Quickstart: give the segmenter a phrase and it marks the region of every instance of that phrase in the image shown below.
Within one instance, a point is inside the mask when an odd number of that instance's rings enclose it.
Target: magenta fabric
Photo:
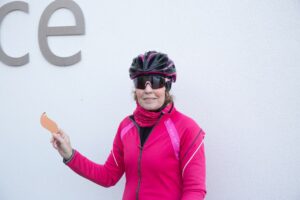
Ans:
[[[141,107],[137,101],[136,105],[137,105],[135,110],[133,114],[134,116],[134,118],[138,125],[142,127],[150,127],[155,125],[155,124],[158,120],[162,113],[161,112],[165,113],[166,112],[170,110],[172,106],[172,103],[169,103],[162,111],[158,112],[153,111],[149,111],[145,109],[142,106]]]
[[[167,130],[169,134],[172,144],[176,158],[179,160],[180,142],[179,135],[174,125],[174,124],[171,119],[169,119],[164,122]]]
[[[112,149],[105,164],[101,165],[91,161],[75,150],[74,158],[66,164],[78,174],[104,187],[108,187],[116,184],[125,172],[126,182],[122,200],[131,200],[135,199],[144,200],[204,200],[206,193],[206,183],[205,154],[203,141],[205,134],[201,128],[190,118],[184,115],[173,108],[171,113],[165,113],[160,119],[149,136],[143,147],[140,146],[140,142],[138,129],[133,122],[128,116],[121,122],[114,140]],[[171,126],[171,135],[168,130]]]

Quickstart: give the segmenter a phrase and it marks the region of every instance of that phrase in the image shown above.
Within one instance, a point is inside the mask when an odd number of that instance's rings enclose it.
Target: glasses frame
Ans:
[[[136,89],[146,89],[147,85],[149,84],[152,89],[158,89],[162,88],[166,86],[166,83],[170,81],[169,79],[163,76],[159,75],[142,75],[144,76],[139,76],[133,79],[134,85]]]

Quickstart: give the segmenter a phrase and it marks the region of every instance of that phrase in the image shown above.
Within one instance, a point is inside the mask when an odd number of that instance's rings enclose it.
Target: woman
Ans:
[[[200,200],[204,199],[206,193],[205,176],[205,158],[203,140],[205,134],[199,126],[190,118],[177,111],[170,95],[171,84],[176,81],[176,73],[175,66],[172,60],[165,54],[154,51],[150,51],[133,59],[133,61],[129,71],[134,83],[135,89],[134,93],[137,106],[132,115],[126,117],[120,124],[113,143],[113,147],[109,156],[104,165],[97,164],[89,160],[71,147],[69,137],[61,130],[56,134],[53,135],[52,141],[53,145],[64,159],[64,163],[77,173],[82,176],[104,187],[108,187],[116,184],[125,172],[126,179],[126,183],[123,195],[123,200],[131,200],[135,199],[148,200]]]

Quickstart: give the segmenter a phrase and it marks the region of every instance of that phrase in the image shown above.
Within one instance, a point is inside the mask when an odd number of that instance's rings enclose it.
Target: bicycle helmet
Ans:
[[[176,71],[175,66],[172,60],[168,58],[167,54],[162,53],[154,51],[149,51],[144,54],[142,54],[133,59],[133,61],[129,70],[130,78],[133,79],[139,76],[148,75],[161,75],[170,78],[172,82],[176,82]]]

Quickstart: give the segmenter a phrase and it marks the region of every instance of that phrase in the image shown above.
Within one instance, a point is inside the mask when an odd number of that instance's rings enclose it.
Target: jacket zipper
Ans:
[[[136,191],[136,200],[140,199],[139,198],[139,193],[141,182],[141,160],[143,148],[142,146],[139,146],[140,152],[138,162],[138,185]]]
[[[139,193],[141,182],[141,161],[143,148],[141,144],[140,131],[140,129],[138,125],[134,120],[130,118],[133,122],[137,128],[138,130],[138,132],[140,144],[138,147],[139,147],[140,151],[138,162],[138,185],[136,191],[136,200],[140,199],[139,198]],[[162,117],[163,115],[162,113],[158,120],[154,125],[149,135],[145,141],[144,144],[145,147],[145,144],[148,139],[156,126]]]

